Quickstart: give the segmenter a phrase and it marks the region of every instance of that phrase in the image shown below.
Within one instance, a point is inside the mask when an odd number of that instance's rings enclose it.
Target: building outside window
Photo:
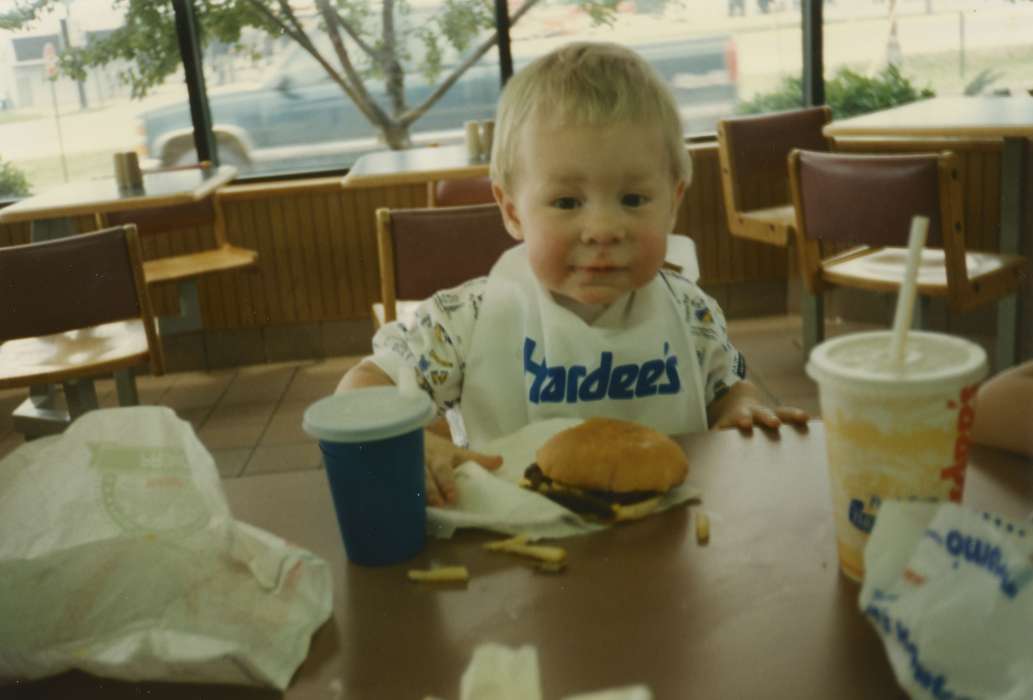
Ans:
[[[140,138],[135,129],[135,115],[140,109],[166,102],[185,102],[188,94],[180,71],[174,72],[167,80],[153,88],[144,100],[132,98],[130,88],[119,76],[134,67],[124,60],[89,69],[83,80],[73,80],[57,68],[57,56],[67,47],[88,47],[124,25],[124,18],[113,10],[110,2],[98,0],[78,0],[54,4],[53,10],[23,30],[0,32],[0,200],[26,192],[4,192],[4,185],[14,180],[7,174],[15,170],[33,191],[67,181],[113,174],[113,153],[137,149]],[[0,15],[15,9],[15,3],[0,1]]]

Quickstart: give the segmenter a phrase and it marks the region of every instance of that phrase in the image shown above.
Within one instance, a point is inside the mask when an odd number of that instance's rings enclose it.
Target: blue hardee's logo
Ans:
[[[849,502],[848,515],[848,519],[854,526],[866,533],[870,533],[873,528],[875,520],[875,512],[866,512],[864,503],[859,499],[853,499]],[[871,511],[876,511],[879,506],[879,498],[873,497],[870,503]]]
[[[537,342],[525,337],[524,350],[524,371],[533,377],[528,396],[530,403],[571,403],[597,401],[606,398],[619,400],[656,395],[675,394],[679,392],[681,385],[678,369],[678,359],[676,355],[669,355],[669,344],[665,341],[662,357],[646,361],[640,365],[632,363],[613,366],[613,352],[601,352],[598,367],[590,369],[584,365],[558,366],[549,366],[544,356],[539,364],[533,358]]]

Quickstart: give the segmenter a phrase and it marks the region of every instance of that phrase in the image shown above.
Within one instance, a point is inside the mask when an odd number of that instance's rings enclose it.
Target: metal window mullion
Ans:
[[[513,73],[513,66],[509,33],[510,27],[509,19],[508,0],[495,0],[495,18],[498,37],[497,47],[499,59],[500,73],[500,83],[503,87]]]
[[[218,165],[218,159],[203,71],[201,41],[192,0],[172,0],[175,17],[177,35],[189,98],[194,140],[198,161],[210,161]]]
[[[823,0],[802,0],[801,5],[803,68],[802,82],[804,106],[815,106],[825,104],[825,90],[823,72]]]

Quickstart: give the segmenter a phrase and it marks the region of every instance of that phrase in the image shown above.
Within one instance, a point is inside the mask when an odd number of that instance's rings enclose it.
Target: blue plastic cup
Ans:
[[[303,430],[319,440],[340,530],[348,558],[354,563],[369,566],[390,565],[412,558],[424,548],[426,523],[423,428],[435,415],[434,405],[425,394],[401,394],[396,387],[372,387],[338,394],[321,399],[306,409],[303,419]]]

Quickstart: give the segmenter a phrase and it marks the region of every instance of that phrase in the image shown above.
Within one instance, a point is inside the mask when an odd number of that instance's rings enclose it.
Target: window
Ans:
[[[873,94],[886,100],[903,101],[893,95],[910,94],[913,98],[926,89],[943,96],[969,94],[1022,94],[1033,87],[1033,42],[1033,3],[977,0],[886,0],[880,3],[858,2],[839,2],[825,7],[824,28],[826,94],[835,109],[832,81],[844,83],[849,71],[872,81]],[[835,116],[849,116],[841,112]]]
[[[209,106],[221,162],[236,165],[244,175],[348,168],[360,154],[393,145],[460,142],[464,120],[491,118],[499,92],[500,74],[494,48],[461,74],[458,80],[411,124],[389,125],[400,116],[421,106],[491,32],[494,19],[482,3],[463,3],[481,10],[479,17],[449,17],[445,1],[393,3],[396,55],[401,69],[402,89],[390,90],[383,63],[375,60],[376,46],[386,44],[380,3],[369,3],[366,14],[341,17],[340,36],[361,87],[352,98],[339,82],[353,82],[336,51],[320,15],[298,9],[294,14],[312,41],[311,51],[289,34],[274,42],[260,30],[245,32],[236,46],[209,47],[205,59]],[[195,160],[192,141],[182,132],[191,124],[188,104],[140,113],[149,156],[158,164],[172,165]],[[461,51],[444,39],[443,22],[470,22]],[[182,133],[171,142],[169,134]]]
[[[32,192],[71,180],[113,175],[113,153],[137,149],[139,141],[134,119],[135,112],[166,101],[185,102],[187,93],[181,74],[173,74],[142,100],[132,99],[130,89],[118,76],[132,66],[123,60],[88,69],[83,80],[77,81],[56,70],[57,57],[66,47],[87,48],[126,24],[110,2],[81,0],[57,4],[55,9],[27,27],[16,31],[0,31],[0,169],[0,173],[19,172]],[[0,200],[25,193],[18,188],[4,188],[20,177],[0,177]],[[163,12],[172,13],[171,4],[155,3]],[[0,2],[0,14],[13,8],[11,3]]]
[[[614,12],[601,21],[574,3],[558,0],[543,0],[512,25],[511,33],[515,68],[563,43],[574,40],[602,40],[619,42],[639,52],[665,77],[680,106],[684,128],[688,134],[713,131],[719,118],[737,112],[743,102],[762,92],[776,90],[787,76],[799,77],[802,65],[799,10],[787,2],[718,0],[639,0],[618,3]],[[511,15],[520,12],[511,5]]]

